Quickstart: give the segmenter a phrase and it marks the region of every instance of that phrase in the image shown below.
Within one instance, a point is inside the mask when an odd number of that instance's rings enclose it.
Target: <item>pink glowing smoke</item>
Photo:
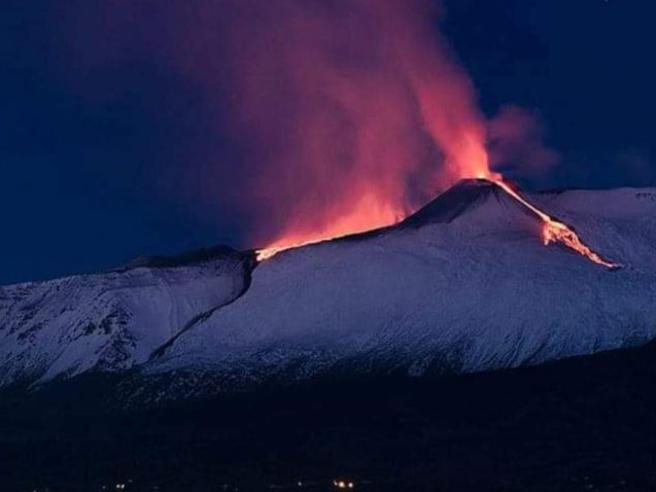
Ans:
[[[477,109],[473,86],[435,30],[435,16],[427,2],[359,0],[347,2],[305,2],[286,0],[275,2],[235,2],[238,20],[230,25],[230,68],[235,77],[235,119],[239,133],[253,150],[248,161],[262,163],[253,185],[254,202],[262,205],[257,218],[264,222],[256,229],[266,234],[257,240],[278,245],[346,234],[394,223],[458,178],[485,174],[489,171],[485,146],[485,121]]]
[[[216,112],[216,132],[226,133],[239,149],[231,158],[217,153],[190,156],[190,175],[200,174],[206,196],[244,214],[251,230],[251,243],[261,246],[283,246],[347,234],[386,225],[399,220],[460,178],[491,175],[490,164],[518,157],[547,165],[554,156],[541,148],[538,129],[526,113],[509,109],[489,124],[479,110],[474,87],[436,26],[442,14],[436,4],[427,0],[190,0],[183,2],[122,2],[115,0],[90,12],[83,1],[78,7],[86,11],[82,38],[101,39],[100,45],[75,44],[79,60],[93,60],[92,64],[113,63],[133,57],[159,65],[173,66],[185,78],[192,81]],[[493,144],[491,155],[487,149],[488,136]]]

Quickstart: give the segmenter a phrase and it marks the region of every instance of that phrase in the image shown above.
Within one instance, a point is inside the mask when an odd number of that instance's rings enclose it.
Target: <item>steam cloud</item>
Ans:
[[[85,20],[87,38],[103,34],[103,60],[114,60],[137,55],[159,63],[172,63],[182,75],[194,81],[216,109],[217,125],[238,144],[238,156],[228,162],[225,156],[205,156],[209,164],[203,177],[216,200],[223,200],[246,216],[252,232],[251,243],[260,246],[285,245],[350,233],[394,223],[461,177],[488,176],[490,161],[506,165],[519,159],[537,164],[538,172],[555,161],[556,155],[542,148],[540,130],[528,113],[511,107],[489,123],[478,109],[474,87],[435,26],[441,15],[439,6],[427,0],[221,0],[217,1],[191,0],[184,2],[109,2],[94,25]],[[225,179],[227,167],[239,164],[241,169],[229,171],[234,179]],[[492,151],[489,156],[486,146],[489,135]],[[80,59],[95,58],[87,53],[81,53]]]
[[[513,175],[543,175],[560,161],[560,155],[552,149],[545,147],[543,141],[544,131],[539,119],[535,114],[516,106],[504,106],[495,117],[488,122],[487,145],[491,166],[500,169]]]

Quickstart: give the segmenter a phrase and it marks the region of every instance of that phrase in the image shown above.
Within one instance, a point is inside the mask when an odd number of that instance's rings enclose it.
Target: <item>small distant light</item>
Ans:
[[[302,481],[298,481],[297,484],[298,487],[302,487],[303,485]]]

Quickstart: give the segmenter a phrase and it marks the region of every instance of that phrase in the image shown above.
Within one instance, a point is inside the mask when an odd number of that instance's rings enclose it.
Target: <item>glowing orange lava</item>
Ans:
[[[557,221],[527,201],[501,179],[494,179],[493,181],[510,195],[537,215],[538,215],[543,222],[542,237],[545,245],[552,243],[560,243],[586,257],[591,261],[597,264],[610,268],[617,268],[621,265],[604,259],[585,245],[574,231],[564,223]]]
[[[262,249],[256,250],[256,260],[262,261],[270,258],[282,251],[342,237],[378,228],[399,222],[407,215],[409,211],[387,204],[381,196],[369,195],[360,199],[351,211],[346,215],[336,219],[326,226],[312,230],[300,230],[286,235]]]

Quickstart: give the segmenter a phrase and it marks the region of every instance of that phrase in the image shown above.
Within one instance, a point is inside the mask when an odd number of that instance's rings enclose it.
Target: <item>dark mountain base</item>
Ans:
[[[519,370],[427,380],[390,379],[376,382],[316,382],[312,385],[185,403],[139,412],[112,410],[107,398],[117,382],[107,378],[91,377],[62,385],[54,385],[29,397],[6,392],[0,402],[0,491],[29,490],[71,491],[80,490],[116,490],[116,485],[126,483],[125,490],[193,491],[234,490],[337,490],[331,480],[342,477],[355,482],[354,490],[391,491],[581,491],[656,490],[656,345],[637,350],[608,353]]]

